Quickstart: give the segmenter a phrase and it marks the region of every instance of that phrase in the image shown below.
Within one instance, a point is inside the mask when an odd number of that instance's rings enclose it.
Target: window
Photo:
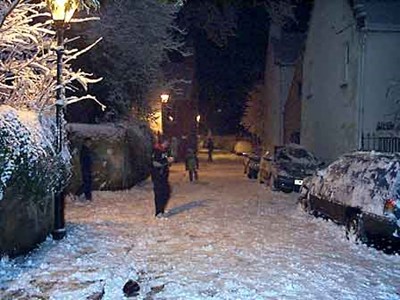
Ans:
[[[297,84],[297,95],[299,100],[301,100],[302,94],[302,83],[300,80]]]
[[[342,81],[341,86],[345,86],[348,84],[349,76],[349,72],[350,54],[350,49],[349,42],[346,42],[344,45],[344,55],[343,68]]]
[[[305,95],[307,99],[309,99],[313,97],[313,82],[312,84],[313,78],[313,61],[311,60],[308,61],[308,66],[307,70],[308,74],[307,78],[308,80],[306,83],[306,93]],[[306,78],[305,76],[304,78]]]

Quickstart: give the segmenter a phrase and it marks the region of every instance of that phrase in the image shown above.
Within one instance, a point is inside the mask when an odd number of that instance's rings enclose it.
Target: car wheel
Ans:
[[[271,177],[270,184],[271,191],[280,191],[279,186],[277,180],[276,180],[272,178]]]
[[[362,242],[365,241],[365,236],[361,214],[357,214],[352,216],[347,220],[346,225],[346,238],[351,241],[356,242],[354,243],[358,244]]]
[[[313,214],[313,212],[311,200],[308,192],[307,195],[299,200],[300,206],[304,212],[308,213],[309,214]]]

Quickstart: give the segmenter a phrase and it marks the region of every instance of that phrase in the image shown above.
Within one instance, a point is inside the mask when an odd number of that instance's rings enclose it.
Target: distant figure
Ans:
[[[182,135],[180,139],[179,144],[178,152],[179,160],[184,160],[187,152],[187,150],[189,147],[188,140],[186,136],[184,135]]]
[[[168,201],[170,197],[170,186],[168,181],[169,173],[169,164],[167,155],[168,141],[161,142],[163,143],[158,142],[154,145],[152,154],[151,169],[151,176],[153,184],[154,197],[155,203],[155,216],[159,218],[165,216],[165,209],[167,205]]]
[[[213,156],[212,158],[214,147],[214,143],[212,138],[210,136],[207,140],[207,143],[206,143],[208,151],[208,162],[212,162],[213,160]]]
[[[91,138],[85,138],[82,145],[79,156],[81,172],[82,184],[77,193],[78,196],[84,193],[85,199],[91,202],[92,198],[92,173],[91,175],[92,169],[92,151],[90,150],[91,142]]]
[[[171,138],[170,153],[174,160],[174,162],[178,162],[178,151],[179,147],[178,142],[178,140],[175,136]]]
[[[198,173],[197,171],[199,167],[199,162],[196,154],[193,149],[189,148],[186,155],[185,162],[186,171],[188,171],[189,175],[189,179],[191,183],[193,180],[193,179],[197,181],[198,179]]]

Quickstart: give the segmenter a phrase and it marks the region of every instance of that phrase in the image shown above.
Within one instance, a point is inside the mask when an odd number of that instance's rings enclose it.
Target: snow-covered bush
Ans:
[[[47,194],[55,190],[57,184],[60,182],[65,185],[68,173],[69,165],[68,151],[59,157],[55,155],[52,145],[54,141],[54,137],[49,129],[42,126],[36,113],[28,112],[18,111],[8,106],[0,106],[0,200],[2,200],[6,188],[16,180],[22,192],[33,193],[40,195]]]
[[[56,84],[56,55],[54,48],[56,39],[50,14],[45,7],[45,1],[17,0],[2,0],[0,4],[0,176],[0,199],[2,199],[5,189],[11,182],[16,181],[24,187],[36,192],[50,192],[56,188],[55,183],[61,183],[65,185],[70,164],[69,160],[70,156],[65,138],[62,154],[56,155],[54,151],[55,115],[54,107]],[[63,75],[65,89],[70,91],[65,99],[66,104],[85,99],[97,100],[88,94],[78,98],[74,94],[80,87],[87,91],[88,84],[96,82],[91,75],[79,69],[75,70],[71,69],[71,62],[87,50],[71,49],[67,38],[63,64]],[[97,0],[80,1],[81,8],[88,8],[98,4]],[[67,136],[63,131],[63,137]],[[57,189],[63,188],[58,185]]]

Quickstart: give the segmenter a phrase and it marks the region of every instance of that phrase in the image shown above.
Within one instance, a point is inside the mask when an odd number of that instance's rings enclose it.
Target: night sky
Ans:
[[[265,57],[268,34],[268,17],[266,11],[256,7],[238,7],[238,22],[236,36],[229,38],[227,45],[221,47],[208,39],[205,34],[198,34],[195,43],[197,69],[196,74],[199,91],[199,106],[201,114],[205,116],[205,121],[211,130],[215,133],[221,134],[236,133],[244,108],[246,96],[256,81],[262,79],[265,67]]]
[[[252,1],[224,1],[235,8],[237,16],[237,28],[234,36],[229,38],[227,44],[222,46],[209,39],[204,30],[192,30],[191,38],[194,42],[196,62],[196,76],[199,95],[199,110],[204,117],[205,127],[210,129],[216,134],[237,134],[242,130],[240,122],[245,106],[247,94],[253,89],[254,85],[263,80],[265,69],[266,50],[268,42],[269,20],[268,12],[261,6],[254,6]],[[288,21],[285,26],[288,31],[306,31],[312,0],[303,1],[294,1],[296,22]]]
[[[254,5],[255,2],[260,3],[267,0],[250,1],[228,0],[189,0],[182,9],[177,20],[178,24],[188,32],[186,42],[189,46],[194,48],[195,66],[195,78],[194,85],[197,92],[199,110],[202,120],[202,134],[210,128],[214,134],[238,134],[241,130],[240,123],[248,94],[256,84],[263,80],[264,75],[269,26],[269,16],[267,10],[261,5]],[[209,15],[209,10],[201,6],[206,2],[214,4],[223,12],[228,9],[234,12],[235,18],[233,22],[236,26],[233,34],[222,43],[210,37],[210,28],[205,28],[205,23],[212,23],[212,30],[218,32],[218,28],[226,26],[225,19]],[[104,114],[94,102],[84,101],[74,105],[69,105],[67,116],[69,122],[88,122],[93,123],[101,119]],[[103,61],[99,64],[88,59],[93,54],[89,54],[77,61],[79,67],[83,66],[99,77],[104,77],[103,69],[113,69],[113,65],[109,66]],[[110,85],[105,80],[89,88],[91,93],[104,101],[110,90]],[[303,19],[309,9],[299,5],[300,19]],[[296,3],[310,3],[312,0],[292,0]],[[113,101],[107,104],[118,111],[117,104]],[[79,31],[69,30],[72,35],[79,35]],[[90,52],[102,51],[101,47],[97,47]],[[121,80],[125,78],[125,74],[120,74]],[[76,113],[85,110],[85,114]],[[101,1],[104,6],[108,2]]]

